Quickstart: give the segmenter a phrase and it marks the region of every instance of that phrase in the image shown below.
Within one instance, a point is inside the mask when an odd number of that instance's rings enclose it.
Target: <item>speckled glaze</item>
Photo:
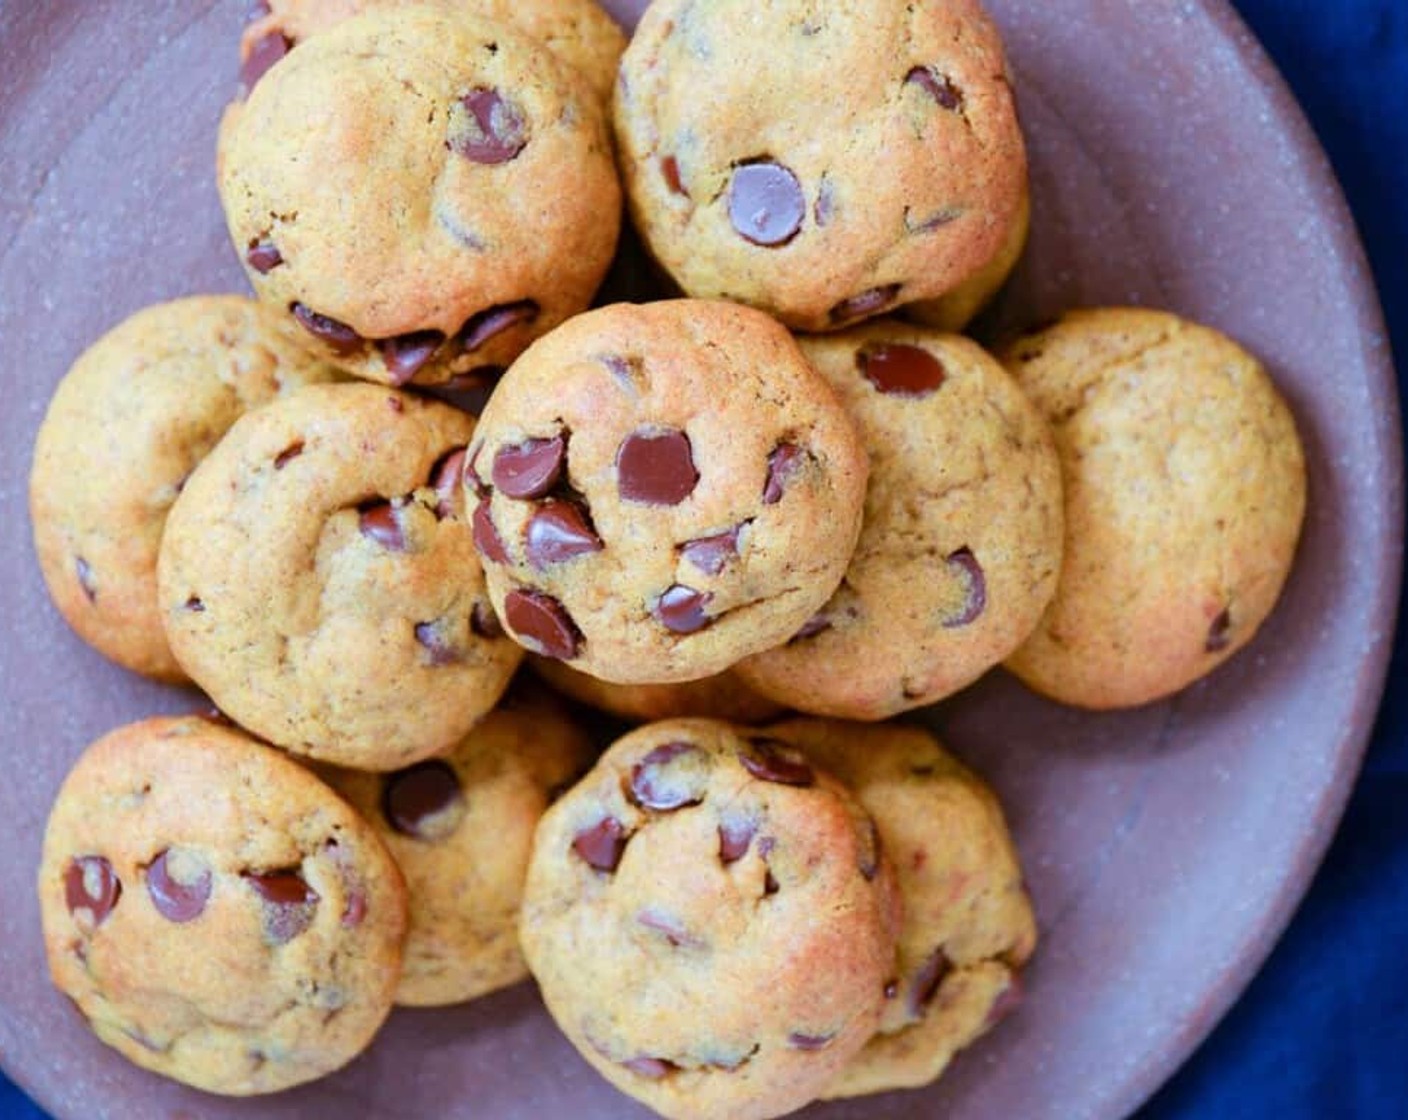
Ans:
[[[1115,1117],[1131,1111],[1170,1074],[1239,994],[1298,903],[1344,807],[1382,687],[1397,596],[1402,543],[1401,452],[1388,350],[1370,280],[1341,196],[1301,115],[1246,30],[1218,0],[1150,4],[1143,0],[989,0],[1009,42],[1031,146],[1035,211],[1031,251],[983,330],[999,335],[1078,303],[1152,303],[1216,325],[1259,353],[1283,387],[1299,419],[1311,467],[1310,510],[1300,560],[1281,606],[1257,640],[1213,677],[1170,703],[1105,717],[1058,709],[999,673],[925,718],[1001,791],[1029,872],[1043,933],[1023,1012],[965,1055],[935,1089],[812,1107],[817,1118]],[[78,643],[47,601],[31,549],[23,496],[33,441],[49,393],[74,357],[103,330],[146,303],[192,292],[243,288],[218,210],[211,165],[216,117],[235,85],[235,44],[246,0],[0,0],[0,324],[10,396],[0,415],[0,499],[9,530],[0,540],[7,636],[2,649],[5,858],[0,864],[0,1055],[7,1070],[62,1120],[150,1116],[224,1118],[564,1116],[586,1120],[647,1115],[605,1085],[555,1032],[528,985],[458,1010],[397,1013],[369,1054],[330,1080],[268,1100],[232,1103],[194,1094],[129,1066],[91,1036],[45,979],[33,882],[44,818],[66,768],[90,740],[127,719],[197,707],[198,697],[131,678]],[[639,4],[609,4],[624,17]]]

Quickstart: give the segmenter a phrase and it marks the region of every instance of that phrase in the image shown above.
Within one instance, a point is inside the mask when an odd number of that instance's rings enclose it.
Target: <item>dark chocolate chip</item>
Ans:
[[[572,660],[578,655],[582,639],[581,633],[562,604],[543,592],[514,589],[504,598],[505,621],[509,627],[528,648],[546,657],[562,660]]]
[[[344,323],[315,311],[300,302],[296,302],[290,305],[290,311],[301,325],[311,334],[325,343],[336,353],[345,355],[357,349],[364,339],[353,328]]]
[[[773,247],[785,244],[797,234],[804,218],[806,205],[802,188],[794,172],[770,159],[740,165],[734,170],[729,189],[728,206],[731,223],[740,236],[754,244],[765,247]]]
[[[471,629],[476,635],[488,639],[497,639],[504,636],[504,629],[491,605],[485,602],[477,602],[474,606],[471,613]]]
[[[891,979],[884,984],[883,995],[886,1000],[896,999],[899,991],[899,985],[897,980]]]
[[[707,627],[715,620],[705,611],[713,596],[677,583],[661,594],[653,609],[654,616],[667,629],[673,633],[683,635],[693,634]]]
[[[362,535],[384,548],[393,551],[404,551],[408,545],[395,508],[388,502],[379,502],[363,507],[359,512],[359,529]]]
[[[805,640],[832,628],[833,624],[830,616],[823,610],[813,615],[797,632],[790,640],[788,644]]]
[[[409,382],[429,362],[445,340],[443,333],[435,330],[422,330],[382,340],[378,343],[384,363],[394,385],[400,386]]]
[[[802,1051],[817,1051],[826,1048],[835,1038],[836,1034],[814,1035],[797,1032],[791,1032],[787,1038],[788,1047]]]
[[[146,869],[146,886],[153,905],[162,916],[173,923],[182,924],[194,920],[204,912],[211,893],[212,879],[210,870],[204,867],[191,882],[182,882],[172,877],[168,868],[169,849],[160,853]]]
[[[812,785],[815,780],[814,771],[799,750],[787,743],[770,739],[750,739],[747,748],[739,754],[740,761],[746,770],[760,780],[792,786],[804,787]]]
[[[764,897],[769,897],[777,894],[780,889],[778,882],[770,868],[765,872],[764,887]]]
[[[282,470],[288,463],[302,454],[305,448],[304,441],[300,440],[289,445],[275,457],[273,465],[276,470]]]
[[[616,458],[619,491],[624,500],[650,505],[671,506],[679,504],[693,492],[699,481],[699,474],[694,464],[690,440],[684,432],[674,429],[640,429],[627,436],[619,446]]]
[[[559,482],[566,457],[567,444],[563,435],[549,438],[530,438],[521,443],[502,447],[495,456],[492,468],[492,483],[509,497],[517,499],[534,499],[545,495]]]
[[[85,596],[91,603],[96,601],[97,595],[96,583],[92,569],[88,562],[83,557],[76,557],[75,562],[75,571],[78,582]]]
[[[704,794],[702,777],[697,770],[670,765],[682,758],[705,758],[698,747],[686,742],[670,742],[654,748],[639,762],[632,767],[629,792],[632,800],[641,807],[660,812],[671,811],[701,803]]]
[[[436,495],[436,513],[439,518],[447,518],[459,512],[466,454],[466,448],[458,448],[447,453],[439,459],[432,469],[430,477],[430,484]]]
[[[429,622],[417,623],[414,627],[415,640],[428,652],[428,659],[431,666],[440,667],[458,663],[463,660],[463,650],[454,640],[451,621],[442,618]]]
[[[515,102],[503,96],[496,88],[477,88],[459,99],[466,112],[465,128],[452,137],[450,145],[455,152],[475,163],[486,165],[502,164],[515,158],[528,143],[527,123],[522,111]]]
[[[264,927],[266,935],[275,943],[286,943],[299,935],[311,924],[319,897],[297,870],[284,870],[265,873],[246,872],[243,876],[264,901]]]
[[[719,856],[724,865],[732,864],[743,857],[749,849],[757,828],[756,822],[750,819],[735,820],[725,819],[718,827],[720,845]]]
[[[509,555],[493,521],[490,500],[486,497],[480,499],[472,516],[472,535],[477,551],[484,560],[502,564],[510,563]]]
[[[622,1062],[621,1065],[642,1077],[652,1080],[659,1080],[680,1069],[677,1065],[667,1060],[646,1056],[642,1056]]]
[[[1205,643],[1205,649],[1207,653],[1218,653],[1228,648],[1231,643],[1231,627],[1232,623],[1230,609],[1224,609],[1211,623]]]
[[[246,254],[246,261],[254,270],[262,275],[267,274],[285,262],[280,251],[271,240],[266,238],[251,241],[248,246]]]
[[[906,74],[905,83],[915,85],[929,95],[942,108],[949,111],[962,111],[964,99],[962,92],[947,75],[940,74],[927,67],[914,67]]]
[[[466,488],[477,494],[482,494],[486,492],[487,488],[478,472],[478,461],[483,449],[482,443],[476,442],[470,446],[467,460],[464,467],[464,481]]]
[[[681,546],[681,557],[707,575],[719,575],[729,563],[739,555],[739,537],[747,521],[723,533],[690,541]]]
[[[264,35],[252,44],[241,66],[241,82],[246,94],[250,93],[266,73],[291,50],[294,44],[291,40],[275,30]]]
[[[962,573],[965,585],[965,599],[961,609],[943,621],[942,626],[947,629],[959,628],[971,624],[984,612],[986,604],[986,586],[985,575],[982,567],[970,549],[963,547],[948,556],[946,562],[950,568]]]
[[[113,911],[122,894],[122,884],[109,861],[102,856],[84,856],[71,859],[65,871],[64,884],[67,908],[74,915],[86,910],[94,927],[101,925]]]
[[[840,302],[833,307],[830,313],[831,321],[836,325],[873,316],[893,303],[900,291],[901,284],[889,284],[870,289]]]
[[[593,869],[604,872],[614,872],[619,863],[629,838],[622,823],[614,817],[606,817],[596,825],[577,834],[572,842],[572,850]]]
[[[944,950],[939,948],[923,963],[915,974],[909,993],[909,1007],[912,1014],[917,1017],[924,1015],[924,1010],[931,1001],[952,969],[952,964]]]
[[[767,474],[763,495],[763,503],[770,506],[779,502],[792,478],[801,466],[805,458],[805,453],[799,446],[785,441],[776,446],[769,456]]]
[[[496,306],[477,313],[465,323],[458,336],[459,345],[465,353],[473,352],[501,333],[517,325],[533,321],[538,315],[540,307],[534,300],[524,300]]]
[[[661,173],[669,190],[674,194],[688,198],[690,193],[684,188],[677,158],[673,155],[669,155],[662,158],[660,162]]]
[[[434,759],[422,762],[387,776],[384,781],[381,806],[384,817],[394,830],[404,835],[419,839],[436,838],[426,826],[429,820],[460,803],[463,797],[461,785],[454,769],[446,761]]]
[[[473,416],[478,416],[482,413],[505,370],[501,365],[483,365],[453,377],[448,381],[432,386],[423,386],[422,391],[431,396]]]
[[[856,356],[857,367],[866,379],[879,391],[886,394],[913,397],[925,396],[939,389],[945,381],[946,373],[942,363],[928,350],[915,346],[899,344],[880,344],[859,350]]]
[[[191,596],[186,601],[184,605],[184,609],[196,613],[203,613],[206,609],[205,605],[199,597],[195,596]]]
[[[538,569],[600,551],[604,547],[583,510],[574,502],[558,500],[548,500],[536,511],[528,523],[525,533],[525,552],[529,564]]]
[[[860,859],[859,870],[863,878],[867,881],[874,881],[880,870],[883,848],[882,837],[875,822],[872,818],[868,823],[867,845],[863,848]]]

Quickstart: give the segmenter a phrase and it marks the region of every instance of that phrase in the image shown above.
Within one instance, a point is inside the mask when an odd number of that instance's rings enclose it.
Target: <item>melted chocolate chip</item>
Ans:
[[[653,609],[654,616],[664,627],[673,633],[683,635],[693,634],[709,626],[715,620],[705,612],[713,596],[677,583],[661,594]]]
[[[927,67],[914,67],[906,74],[905,83],[918,87],[931,97],[942,108],[949,111],[962,111],[964,99],[962,92],[947,75],[940,74]]]
[[[660,170],[667,186],[671,193],[687,198],[689,195],[683,184],[677,158],[673,155],[669,155],[662,158],[660,162]]]
[[[355,350],[364,340],[355,330],[346,324],[312,310],[302,303],[296,302],[290,305],[290,311],[305,330],[328,345],[337,354],[347,354]]]
[[[749,741],[747,748],[739,754],[740,762],[749,773],[761,780],[785,785],[801,787],[811,786],[815,780],[815,773],[800,751],[788,744],[773,739],[755,739]]]
[[[122,893],[122,884],[109,861],[101,856],[82,856],[71,859],[64,874],[65,902],[70,913],[76,915],[81,911],[87,911],[94,927],[100,926],[106,920],[118,903]]]
[[[867,881],[874,881],[880,871],[883,847],[881,835],[875,821],[872,819],[868,821],[867,843],[862,850],[859,865],[860,874]]]
[[[1228,648],[1231,643],[1231,627],[1232,623],[1230,609],[1223,609],[1219,615],[1211,623],[1205,643],[1205,651],[1210,654],[1220,652]]]
[[[502,447],[495,456],[492,468],[492,482],[507,496],[517,499],[533,499],[546,495],[559,481],[565,463],[567,444],[563,435],[549,438],[530,438],[521,443]]]
[[[378,344],[387,370],[393,384],[399,386],[408,383],[433,357],[445,340],[445,336],[437,330],[425,330],[405,334],[382,340]]]
[[[501,333],[517,325],[533,321],[539,313],[540,307],[534,300],[523,300],[496,306],[477,313],[465,323],[458,336],[458,342],[465,353],[473,352]]]
[[[472,537],[477,550],[484,560],[502,564],[510,563],[509,555],[493,521],[489,500],[485,497],[479,501],[472,516]]]
[[[757,823],[750,819],[725,819],[718,827],[720,846],[719,854],[721,862],[726,866],[739,860],[747,853],[757,830]]]
[[[488,639],[497,639],[504,637],[504,630],[490,603],[479,602],[474,605],[471,614],[471,629],[476,635]]]
[[[205,910],[212,888],[212,873],[205,867],[191,882],[181,882],[171,876],[168,866],[169,849],[160,853],[146,870],[146,886],[153,905],[164,918],[178,924],[189,922],[200,916]]]
[[[525,554],[530,565],[540,570],[554,564],[569,561],[579,556],[601,551],[604,546],[582,509],[573,501],[549,500],[530,518],[525,535]]]
[[[640,429],[627,436],[619,446],[616,459],[619,490],[624,500],[650,505],[671,506],[679,504],[693,492],[699,481],[699,474],[693,462],[691,442],[684,432],[673,429],[656,430]]]
[[[797,1032],[788,1034],[787,1043],[790,1048],[802,1051],[818,1051],[827,1047],[836,1038],[835,1034],[813,1035]]]
[[[824,610],[813,615],[797,632],[790,640],[788,644],[805,640],[832,628],[833,623],[829,615]]]
[[[582,639],[581,633],[562,604],[543,592],[514,589],[505,598],[504,608],[506,624],[530,650],[547,657],[562,660],[572,660],[578,655]]]
[[[670,742],[654,748],[639,762],[632,767],[629,792],[632,801],[643,808],[661,812],[671,811],[701,803],[704,795],[702,775],[697,771],[671,765],[681,759],[704,759],[703,752],[692,744],[685,742]]]
[[[466,448],[458,448],[447,453],[439,459],[432,469],[429,482],[437,497],[435,511],[438,518],[447,518],[459,512],[460,495],[466,457]]]
[[[596,825],[577,834],[572,842],[572,850],[593,869],[604,872],[614,872],[619,863],[629,838],[622,823],[614,817],[606,817]]]
[[[946,562],[955,572],[961,572],[965,585],[965,599],[961,608],[951,616],[943,620],[942,626],[947,629],[961,628],[972,623],[984,612],[986,604],[986,584],[984,570],[970,549],[963,547],[948,556]]]
[[[952,968],[951,962],[943,949],[939,948],[923,963],[915,974],[909,993],[909,1007],[911,1014],[917,1017],[922,1016],[926,1007],[932,1000]]]
[[[779,443],[769,455],[767,467],[767,476],[763,493],[763,503],[768,506],[778,503],[783,496],[788,485],[805,460],[805,452],[798,446],[792,443]]]
[[[873,316],[894,302],[902,286],[898,284],[889,284],[870,289],[840,302],[831,309],[830,318],[833,324],[842,324]]]
[[[284,870],[265,873],[246,872],[243,876],[264,902],[264,932],[274,943],[286,943],[301,934],[311,924],[319,897],[298,871]]]
[[[690,541],[681,546],[681,557],[706,575],[719,575],[729,563],[738,556],[740,534],[747,521],[723,533]]]
[[[252,241],[248,245],[245,259],[249,266],[262,275],[267,274],[284,263],[280,250],[271,240],[266,238]]]
[[[898,997],[899,985],[897,980],[891,979],[884,984],[883,992],[883,996],[887,1001]]]
[[[294,44],[290,39],[277,32],[270,32],[260,38],[253,43],[242,63],[240,75],[242,85],[247,95],[251,92],[266,73],[291,50]]]
[[[443,760],[428,760],[387,776],[384,781],[381,804],[383,816],[394,830],[404,835],[423,840],[437,838],[426,825],[431,819],[460,803],[463,797],[461,785],[454,769]]]
[[[886,394],[911,397],[922,397],[934,392],[943,385],[946,375],[943,365],[932,353],[920,347],[900,344],[881,344],[863,349],[856,354],[857,367],[866,379],[879,391]]]
[[[704,945],[698,938],[690,934],[678,919],[671,915],[654,908],[649,908],[639,912],[636,917],[639,924],[663,935],[668,944],[674,948],[686,947],[691,948],[700,948]]]
[[[389,502],[379,502],[362,508],[359,514],[359,529],[362,535],[384,548],[393,551],[406,551],[407,543],[395,508]]]
[[[446,619],[438,619],[433,621],[417,623],[414,627],[415,640],[428,652],[428,659],[431,666],[440,667],[458,663],[463,660],[463,651],[455,641],[452,632],[452,623]]]
[[[91,604],[97,599],[97,590],[96,583],[92,569],[88,562],[83,557],[76,557],[75,562],[75,572],[77,580],[85,596]]]
[[[527,123],[522,111],[517,104],[492,88],[477,88],[459,99],[466,113],[465,128],[454,135],[449,143],[452,150],[474,163],[485,165],[497,165],[513,160],[528,143]]]
[[[728,203],[729,216],[734,229],[747,241],[763,247],[775,247],[788,243],[799,231],[805,214],[806,204],[801,185],[793,172],[784,166],[768,159],[739,165],[734,171],[729,188]]]
[[[667,1060],[646,1056],[642,1056],[622,1062],[621,1065],[642,1077],[652,1080],[659,1080],[680,1069],[677,1065]]]
[[[205,605],[199,597],[195,596],[190,596],[184,604],[184,609],[196,613],[204,613],[206,609]]]
[[[304,442],[299,440],[287,447],[276,456],[273,463],[275,470],[282,470],[288,463],[302,454],[305,448]]]

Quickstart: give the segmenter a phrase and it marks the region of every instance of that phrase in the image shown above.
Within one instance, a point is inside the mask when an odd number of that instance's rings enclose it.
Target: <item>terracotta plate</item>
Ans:
[[[1311,463],[1311,511],[1300,562],[1280,609],[1250,649],[1173,703],[1099,718],[1043,704],[1000,673],[932,715],[947,739],[996,783],[1009,807],[1045,931],[1024,1012],[965,1056],[934,1090],[815,1108],[815,1117],[1113,1117],[1133,1109],[1169,1075],[1239,994],[1301,897],[1343,808],[1375,710],[1389,649],[1401,553],[1401,462],[1393,381],[1375,297],[1347,211],[1318,146],[1263,54],[1226,6],[1213,0],[989,0],[1008,37],[1034,157],[1035,236],[1026,262],[992,321],[999,330],[1081,303],[1137,302],[1170,308],[1227,329],[1266,359],[1297,412]],[[0,323],[7,405],[0,413],[0,567],[8,632],[0,657],[5,716],[0,804],[0,1054],[6,1069],[55,1115],[70,1120],[123,1116],[277,1117],[614,1117],[644,1114],[601,1082],[556,1034],[529,985],[459,1011],[398,1013],[370,1052],[338,1077],[277,1098],[219,1102],[137,1071],[96,1042],[46,982],[33,883],[44,819],[63,773],[85,744],[120,721],[197,705],[194,695],[139,683],[79,644],[49,606],[32,556],[24,496],[33,436],[55,381],[98,333],[146,303],[193,292],[244,288],[221,223],[211,172],[214,124],[233,86],[235,42],[246,0],[0,0]]]

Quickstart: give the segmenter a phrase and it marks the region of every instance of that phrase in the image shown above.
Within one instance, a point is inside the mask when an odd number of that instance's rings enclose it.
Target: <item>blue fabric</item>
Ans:
[[[1280,1120],[1328,1120],[1339,1117],[1392,1120],[1408,1117],[1408,755],[1408,629],[1400,619],[1390,683],[1363,778],[1322,872],[1290,930],[1246,995],[1198,1054],[1140,1114],[1142,1120],[1273,1116]],[[1377,277],[1397,354],[1408,369],[1408,2],[1399,0],[1241,0],[1236,4],[1285,73],[1329,152],[1360,224]],[[0,1075],[0,1119],[43,1120],[43,1114]],[[1400,392],[1408,401],[1408,384],[1400,370]]]

